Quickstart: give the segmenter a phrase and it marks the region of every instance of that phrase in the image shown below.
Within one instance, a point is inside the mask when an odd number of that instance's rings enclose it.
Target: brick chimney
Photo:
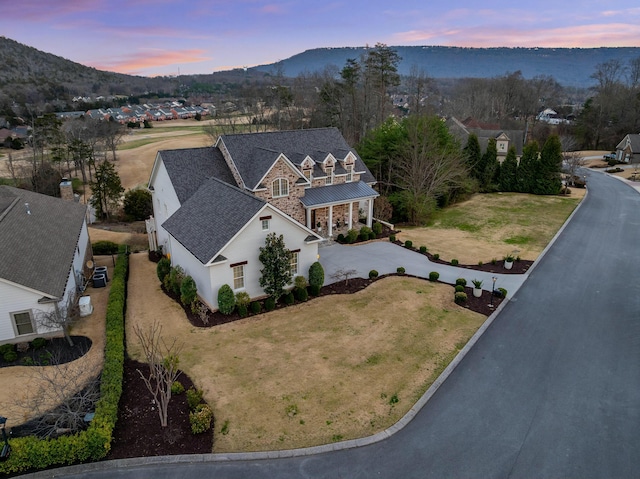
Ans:
[[[63,178],[59,186],[60,188],[60,197],[65,200],[74,201],[74,195],[72,186],[72,182],[66,178]]]

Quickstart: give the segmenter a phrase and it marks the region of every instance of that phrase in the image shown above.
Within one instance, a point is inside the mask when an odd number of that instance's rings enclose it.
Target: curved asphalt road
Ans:
[[[309,456],[247,461],[226,461],[219,455],[214,462],[134,465],[115,470],[107,463],[90,466],[48,472],[51,478],[57,472],[65,477],[120,478],[290,478],[369,478],[524,477],[625,478],[640,477],[640,195],[626,184],[601,174],[589,172],[589,194],[570,223],[527,280],[428,403],[407,426],[389,438],[367,446]]]

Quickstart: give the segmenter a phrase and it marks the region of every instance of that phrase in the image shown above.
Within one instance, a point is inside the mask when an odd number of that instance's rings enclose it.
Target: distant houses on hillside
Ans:
[[[192,106],[184,106],[177,102],[168,102],[161,104],[156,104],[150,103],[139,105],[128,105],[116,108],[102,108],[83,111],[57,112],[56,116],[60,119],[64,120],[85,117],[102,120],[112,120],[122,124],[127,124],[132,123],[141,124],[147,121],[162,121],[178,119],[187,119],[199,116],[203,117],[211,115],[215,115],[215,107],[198,105]]]

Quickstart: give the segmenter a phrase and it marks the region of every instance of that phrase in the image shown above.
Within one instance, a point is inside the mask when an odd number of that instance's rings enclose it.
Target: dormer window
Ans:
[[[310,168],[307,168],[303,169],[303,174],[306,179],[310,182],[312,181],[312,169]]]
[[[353,180],[353,165],[351,164],[347,164],[349,165],[345,165],[346,175],[346,182],[352,182]]]
[[[272,197],[274,198],[285,197],[289,195],[289,186],[287,178],[279,178],[274,180],[272,184]]]
[[[333,174],[334,170],[333,166],[328,166],[325,171],[326,171],[325,185],[331,185],[333,182]]]

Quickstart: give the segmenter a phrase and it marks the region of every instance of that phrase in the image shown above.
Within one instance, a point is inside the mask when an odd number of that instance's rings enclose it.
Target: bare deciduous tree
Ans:
[[[162,427],[167,427],[168,407],[171,397],[171,387],[181,373],[178,368],[179,362],[179,354],[181,347],[176,344],[176,339],[168,343],[161,337],[162,327],[155,321],[146,332],[138,324],[134,328],[134,332],[140,343],[144,357],[149,367],[149,371],[145,374],[138,368],[138,372],[152,396],[157,406],[160,420]]]
[[[40,310],[35,312],[36,322],[44,328],[52,330],[62,330],[69,345],[73,348],[74,344],[70,334],[70,328],[77,322],[80,317],[76,295],[70,295],[66,303],[56,303],[51,311]]]
[[[354,269],[339,269],[334,273],[330,276],[337,281],[345,281],[345,284],[348,284],[349,279],[354,276],[358,272]]]

